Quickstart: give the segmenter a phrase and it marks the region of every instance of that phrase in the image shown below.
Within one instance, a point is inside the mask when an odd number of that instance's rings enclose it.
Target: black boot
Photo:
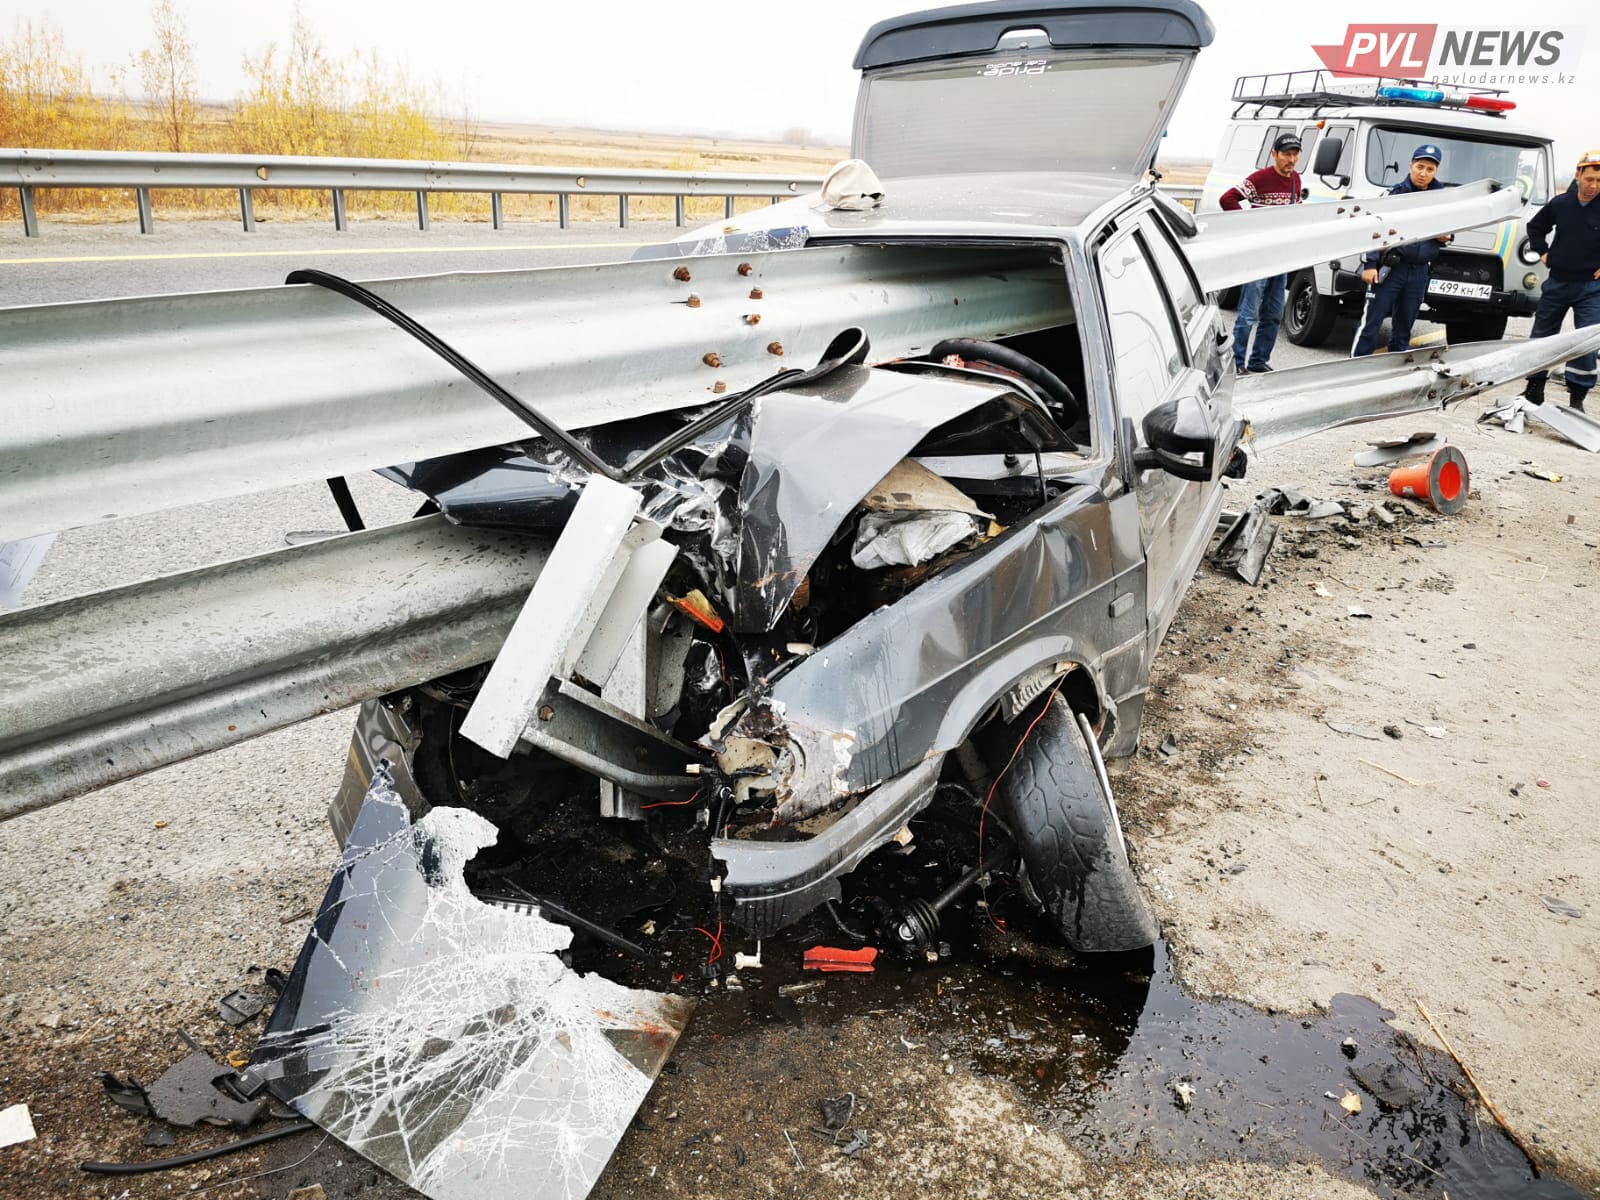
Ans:
[[[1572,408],[1580,412],[1584,411],[1584,399],[1590,389],[1568,384],[1569,403]]]
[[[1544,404],[1546,376],[1529,376],[1526,381],[1523,398],[1533,405],[1540,405]]]

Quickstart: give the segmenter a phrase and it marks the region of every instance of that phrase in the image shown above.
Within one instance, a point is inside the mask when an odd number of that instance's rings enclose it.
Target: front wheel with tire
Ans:
[[[1058,696],[1045,710],[1019,749],[1014,737],[1028,726],[1019,719],[998,742],[1007,752],[1016,751],[998,786],[998,807],[1015,835],[1031,887],[1074,951],[1113,952],[1146,948],[1160,936],[1155,915],[1131,868],[1103,763],[1084,723]]]
[[[1291,343],[1302,346],[1315,347],[1323,345],[1331,334],[1339,312],[1336,300],[1319,292],[1313,271],[1301,270],[1293,275],[1289,281],[1283,322],[1286,335]]]
[[[1499,340],[1504,337],[1508,319],[1504,314],[1494,316],[1467,318],[1445,321],[1447,343],[1453,345],[1471,342]]]

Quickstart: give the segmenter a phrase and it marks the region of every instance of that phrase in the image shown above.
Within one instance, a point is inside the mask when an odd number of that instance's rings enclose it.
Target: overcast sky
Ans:
[[[777,136],[790,127],[807,127],[818,137],[847,142],[856,78],[849,65],[864,31],[873,21],[918,7],[915,0],[819,0],[775,5],[614,0],[608,4],[490,3],[480,0],[306,0],[305,11],[331,52],[374,50],[423,79],[437,79],[457,103],[464,94],[482,118],[623,129]],[[1209,158],[1216,149],[1235,75],[1318,66],[1312,45],[1343,42],[1347,22],[1404,22],[1464,26],[1520,25],[1562,29],[1581,38],[1589,5],[1573,0],[1532,0],[1514,11],[1502,0],[1458,0],[1450,5],[1360,0],[1348,6],[1265,3],[1260,0],[1201,0],[1217,29],[1216,42],[1202,54],[1170,128],[1166,155]],[[195,42],[202,97],[230,101],[240,88],[242,57],[289,38],[293,0],[179,0]],[[11,19],[50,18],[91,68],[122,62],[150,40],[149,8],[139,0],[2,0],[0,33],[9,34]],[[1555,136],[1559,166],[1600,140],[1600,37],[1594,51],[1582,51],[1576,84],[1513,88],[1518,120]]]

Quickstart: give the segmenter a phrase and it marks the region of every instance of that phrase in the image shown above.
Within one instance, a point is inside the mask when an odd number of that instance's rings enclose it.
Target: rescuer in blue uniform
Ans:
[[[1391,352],[1408,350],[1414,322],[1426,294],[1431,264],[1451,238],[1446,236],[1367,254],[1363,257],[1361,277],[1368,285],[1362,323],[1351,354],[1354,358],[1372,354],[1384,319],[1389,317],[1391,325],[1388,348]],[[1437,189],[1443,186],[1436,176],[1443,157],[1438,146],[1425,143],[1414,150],[1409,175],[1390,190],[1393,195]]]

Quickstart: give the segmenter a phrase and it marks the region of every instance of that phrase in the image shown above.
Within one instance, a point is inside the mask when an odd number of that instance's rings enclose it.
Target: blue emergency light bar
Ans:
[[[1442,104],[1446,96],[1443,90],[1412,87],[1386,86],[1378,88],[1376,93],[1378,97],[1424,104]]]

